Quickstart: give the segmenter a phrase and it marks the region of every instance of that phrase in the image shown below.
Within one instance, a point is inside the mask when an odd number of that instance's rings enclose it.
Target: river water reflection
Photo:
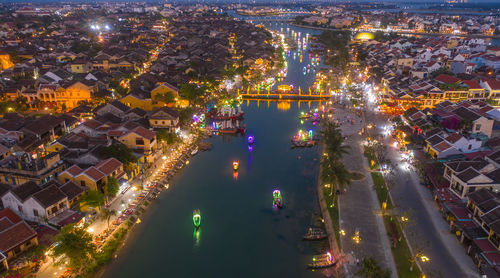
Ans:
[[[249,150],[246,137],[227,136],[211,138],[212,150],[200,153],[171,181],[170,187],[152,206],[132,233],[124,250],[107,270],[103,277],[321,277],[326,273],[308,271],[307,266],[313,255],[325,251],[325,243],[310,243],[301,240],[307,229],[317,220],[314,214],[319,212],[316,193],[318,158],[317,149],[290,150],[290,139],[299,129],[308,130],[317,128],[309,123],[301,124],[297,117],[299,113],[310,109],[308,104],[293,102],[285,105],[274,102],[261,102],[251,101],[243,104],[247,134],[256,136],[253,149]],[[284,82],[293,82],[306,88],[313,80],[314,74],[306,75],[302,73],[303,64],[288,56],[288,75]],[[272,189],[281,189],[285,208],[279,211],[272,208]],[[193,231],[192,212],[195,208],[201,210],[202,222],[198,241]],[[233,175],[232,160],[239,160],[240,164],[237,178]],[[317,107],[318,103],[311,103],[311,108]]]

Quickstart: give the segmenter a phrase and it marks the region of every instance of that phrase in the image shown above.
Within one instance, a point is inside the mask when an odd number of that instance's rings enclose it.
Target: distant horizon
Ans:
[[[262,0],[185,0],[168,1],[148,0],[139,1],[119,0],[74,0],[4,0],[4,3],[30,3],[34,4],[43,3],[47,4],[54,3],[72,3],[76,4],[81,3],[87,3],[89,4],[121,2],[141,3],[142,2],[163,4],[168,3],[172,4],[193,3],[222,4],[236,3],[241,4],[294,4],[298,5],[303,4],[331,3],[340,4],[397,4],[411,4],[415,5],[436,4],[450,4],[462,6],[466,6],[469,4],[498,4],[498,8],[500,8],[500,4],[498,0],[464,0],[468,3],[450,3],[446,0],[427,0],[416,3],[415,1],[403,0],[377,1],[379,0],[368,1],[364,0],[352,0],[348,1],[340,0],[320,0],[314,1],[310,0],[298,1],[290,1],[276,0],[277,1]]]

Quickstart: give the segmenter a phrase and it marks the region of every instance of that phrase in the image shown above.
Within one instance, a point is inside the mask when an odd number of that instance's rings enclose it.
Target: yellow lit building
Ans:
[[[78,106],[78,102],[83,101],[91,101],[91,94],[94,89],[94,87],[86,85],[80,82],[76,82],[71,84],[67,85],[60,86],[55,84],[40,84],[37,93],[37,99],[48,104],[57,105],[60,109],[64,103],[67,109],[71,109]]]
[[[10,68],[14,66],[14,64],[10,59],[10,55],[4,52],[0,52],[0,70],[4,70]]]
[[[166,106],[173,107],[173,106],[180,107],[186,107],[189,101],[180,99],[177,88],[176,87],[165,82],[162,82],[148,94],[149,93],[143,92],[133,91],[126,96],[119,100],[126,105],[131,108],[140,108],[144,110],[149,111]],[[175,95],[176,101],[175,103],[169,104],[166,103],[157,99],[161,94],[172,93]]]

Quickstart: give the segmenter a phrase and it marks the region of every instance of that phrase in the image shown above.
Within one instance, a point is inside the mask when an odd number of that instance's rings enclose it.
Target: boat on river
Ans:
[[[327,238],[328,235],[323,229],[319,228],[309,228],[307,234],[302,238],[305,240],[321,240]]]
[[[193,223],[195,227],[195,228],[199,228],[201,225],[201,215],[200,210],[197,209],[193,211]]]
[[[198,148],[195,148],[191,153],[191,155],[193,155],[197,154],[198,150]]]
[[[251,145],[254,143],[254,136],[248,136],[248,140],[247,138],[248,142],[248,144]]]
[[[273,193],[273,206],[276,208],[282,208],[283,206],[282,202],[282,198],[280,190],[274,190]]]
[[[233,170],[236,171],[239,169],[239,161],[235,160],[234,162],[233,160]]]
[[[308,113],[306,113],[302,111],[300,115],[297,117],[300,119],[307,119],[311,117],[312,116]]]
[[[309,267],[314,269],[325,268],[331,267],[335,265],[337,261],[334,260],[330,252],[325,253],[327,254],[318,255],[314,256],[312,261],[313,262],[308,265]]]

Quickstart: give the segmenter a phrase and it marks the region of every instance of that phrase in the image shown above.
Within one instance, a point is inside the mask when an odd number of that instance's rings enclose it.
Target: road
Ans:
[[[421,263],[424,273],[429,277],[479,277],[478,272],[470,257],[466,255],[466,251],[460,244],[456,236],[450,233],[447,223],[442,217],[430,191],[419,183],[419,175],[414,171],[405,170],[401,167],[397,167],[393,170],[395,175],[389,175],[387,183],[391,184],[390,191],[395,205],[399,215],[408,214],[409,221],[405,228],[406,233],[411,246],[414,251],[422,252],[431,259],[428,263]],[[382,128],[386,125],[390,124],[387,117],[375,112],[372,104],[367,105],[366,119],[371,119],[375,126],[375,133],[382,134]],[[401,154],[398,149],[393,147],[394,140],[386,135],[384,142],[387,149],[386,157],[390,159],[393,165],[401,165]]]

